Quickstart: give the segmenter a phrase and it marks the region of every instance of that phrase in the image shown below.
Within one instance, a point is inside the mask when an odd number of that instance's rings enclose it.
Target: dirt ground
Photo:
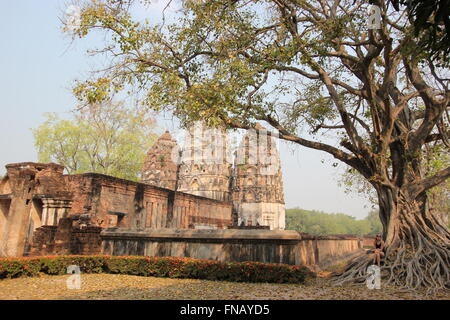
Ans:
[[[19,299],[74,300],[116,299],[125,300],[129,299],[136,300],[165,300],[190,299],[197,300],[220,299],[228,300],[251,299],[291,299],[295,300],[312,299],[352,300],[365,299],[441,299],[450,300],[450,292],[442,292],[433,296],[426,296],[424,292],[409,292],[390,287],[382,287],[378,290],[370,290],[363,284],[356,286],[336,287],[332,285],[330,279],[325,277],[309,280],[307,284],[302,285],[292,284],[245,283],[225,282],[185,279],[176,279],[107,274],[83,274],[81,278],[81,289],[68,289],[66,283],[69,276],[52,276],[44,275],[40,277],[11,279],[0,280],[0,299],[5,300]]]

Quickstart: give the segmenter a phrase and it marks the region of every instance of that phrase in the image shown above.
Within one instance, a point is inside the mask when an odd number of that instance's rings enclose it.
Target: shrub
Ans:
[[[187,278],[213,280],[243,282],[299,283],[303,283],[308,276],[315,276],[309,269],[303,266],[294,266],[279,264],[271,264],[255,262],[224,262],[186,258],[166,257],[118,256],[48,256],[44,257],[22,258],[0,258],[0,279],[27,276],[35,276],[41,273],[56,275],[66,274],[67,266],[76,265],[80,267],[82,273],[106,273],[177,278]]]
[[[14,278],[24,276],[35,276],[39,274],[41,267],[40,262],[38,258],[31,258],[33,259],[25,258],[2,258],[0,261],[0,279],[5,278]]]
[[[66,274],[67,268],[71,265],[75,265],[79,266],[82,273],[102,273],[105,263],[105,256],[51,256],[49,257],[44,257],[40,258],[41,267],[41,271],[47,274],[54,275],[59,275]]]

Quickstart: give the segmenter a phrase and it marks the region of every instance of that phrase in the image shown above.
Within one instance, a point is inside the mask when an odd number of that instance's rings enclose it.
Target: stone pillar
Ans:
[[[30,223],[34,220],[30,218],[31,212],[33,208],[33,200],[38,198],[36,194],[45,194],[47,184],[51,184],[52,190],[60,187],[59,182],[63,174],[64,167],[56,164],[43,164],[27,162],[28,163],[18,163],[6,165],[9,190],[7,196],[10,201],[7,219],[6,223],[2,224],[4,235],[0,242],[0,252],[7,257],[22,256],[25,248],[28,244],[30,232],[34,226]],[[48,212],[45,212],[45,219],[48,219]],[[41,183],[45,179],[46,183]],[[58,192],[64,190],[62,188]],[[41,182],[38,185],[37,181]]]
[[[9,207],[6,225],[1,227],[5,229],[3,239],[1,239],[0,246],[4,255],[8,257],[18,257],[23,255],[30,222],[30,213],[32,205],[32,201],[34,185],[34,173],[31,169],[19,167],[11,167],[7,164],[7,174],[10,180],[11,189],[11,201]]]
[[[24,251],[27,232],[29,227],[31,205],[31,201],[32,200],[20,197],[12,199],[10,207],[8,220],[7,225],[7,229],[5,233],[3,246],[3,250],[6,256],[11,257],[18,257],[22,256]]]
[[[47,225],[46,220],[47,222],[48,213],[48,209],[44,206],[46,205],[43,205],[42,214],[42,219],[41,224],[42,226]]]
[[[42,221],[43,219],[42,225],[58,225],[59,219],[67,217],[70,210],[72,204],[72,200],[65,199],[43,198],[43,216]]]

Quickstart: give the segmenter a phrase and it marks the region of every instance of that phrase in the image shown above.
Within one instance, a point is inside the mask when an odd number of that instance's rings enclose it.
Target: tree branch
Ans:
[[[450,166],[438,172],[434,175],[430,177],[424,179],[418,183],[411,183],[408,187],[409,191],[415,196],[433,187],[434,187],[443,182],[447,179],[450,178]]]

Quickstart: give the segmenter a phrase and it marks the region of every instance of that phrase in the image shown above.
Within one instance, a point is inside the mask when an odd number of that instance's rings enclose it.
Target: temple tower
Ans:
[[[159,137],[155,143],[149,150],[145,159],[142,174],[142,182],[148,184],[172,190],[176,190],[177,180],[177,165],[176,163],[179,151],[177,142],[172,137],[167,130],[164,134]]]
[[[229,144],[228,137],[225,130],[216,128],[208,128],[202,122],[197,122],[194,126],[190,127],[186,133],[184,145],[182,151],[181,162],[179,170],[178,191],[192,194],[222,201],[231,201],[231,196],[230,188],[231,166],[232,166],[229,153]]]
[[[233,193],[233,206],[238,215],[238,226],[268,226],[272,229],[285,229],[285,209],[280,158],[276,145],[276,138],[272,136],[263,127],[258,125],[255,130],[249,130],[244,137],[238,148],[236,153],[232,187]]]

